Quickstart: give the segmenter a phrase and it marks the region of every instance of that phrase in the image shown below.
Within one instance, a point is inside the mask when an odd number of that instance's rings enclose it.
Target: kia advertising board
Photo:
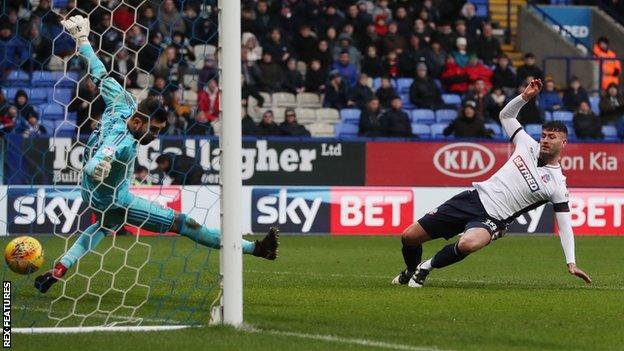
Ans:
[[[493,142],[478,143],[468,142],[368,142],[366,149],[366,186],[471,186],[473,182],[486,180],[506,162],[513,153],[514,145],[506,142],[497,143]],[[561,160],[561,165],[569,187],[624,187],[624,148],[622,144],[606,143],[588,143],[578,144],[572,143],[567,146]]]

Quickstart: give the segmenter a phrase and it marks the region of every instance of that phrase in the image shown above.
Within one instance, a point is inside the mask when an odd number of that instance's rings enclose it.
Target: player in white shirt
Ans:
[[[567,127],[561,122],[548,122],[543,125],[541,138],[539,144],[525,132],[516,118],[518,113],[525,103],[536,96],[542,89],[542,81],[537,79],[529,84],[521,95],[510,101],[500,113],[502,127],[515,145],[514,152],[508,161],[491,177],[487,181],[473,183],[474,189],[460,193],[424,216],[405,230],[402,236],[402,252],[407,268],[393,279],[392,284],[406,284],[411,287],[422,287],[427,276],[432,269],[445,267],[460,261],[470,254],[486,246],[491,242],[503,236],[508,225],[519,215],[548,202],[553,203],[560,237],[569,273],[583,279],[587,283],[591,283],[591,278],[575,264],[574,239],[568,202],[568,194],[565,177],[562,173],[559,162],[561,154],[567,143]],[[430,259],[421,263],[422,244],[430,240],[443,237],[447,240],[463,232],[464,233],[457,242],[446,246]]]

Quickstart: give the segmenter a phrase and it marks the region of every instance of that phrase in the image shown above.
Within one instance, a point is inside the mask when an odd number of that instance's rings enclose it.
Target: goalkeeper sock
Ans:
[[[71,247],[60,260],[59,262],[67,269],[71,268],[77,261],[89,251],[96,248],[101,241],[106,235],[107,231],[102,228],[99,222],[96,223],[88,227],[78,238]]]
[[[183,214],[180,214],[180,235],[187,237],[200,244],[215,249],[220,249],[221,233],[219,229],[213,228],[208,228],[199,224],[191,218]],[[253,253],[255,246],[255,242],[253,242],[242,240],[242,250],[244,254],[249,254]]]
[[[414,246],[409,246],[403,243],[402,250],[404,261],[406,265],[407,270],[411,272],[415,271],[417,266],[421,261],[423,249],[422,250],[422,245]]]
[[[469,255],[461,252],[460,251],[458,246],[459,242],[455,242],[457,243],[450,244],[441,249],[431,260],[431,266],[434,268],[442,268],[460,261]]]

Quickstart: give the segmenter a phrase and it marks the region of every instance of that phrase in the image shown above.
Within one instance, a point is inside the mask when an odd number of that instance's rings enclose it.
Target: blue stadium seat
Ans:
[[[55,125],[57,133],[61,133],[66,134],[72,133],[76,131],[75,121],[58,120]]]
[[[557,121],[568,122],[572,122],[573,118],[573,114],[572,112],[564,111],[554,111],[552,115],[553,120]]]
[[[435,115],[433,110],[425,109],[416,109],[411,112],[411,119],[412,123],[421,123],[430,124],[435,122]]]
[[[573,122],[568,122],[564,123],[566,124],[568,132],[568,138],[573,140],[576,139],[576,136],[574,127],[572,123]]]
[[[27,72],[20,70],[14,70],[9,73],[6,78],[6,85],[12,87],[27,87],[30,83],[30,76]]]
[[[448,105],[454,105],[458,107],[461,106],[462,103],[461,98],[459,95],[455,94],[442,94],[442,98],[444,103]]]
[[[441,123],[453,121],[457,116],[457,114],[458,114],[456,110],[448,109],[439,109],[441,110],[437,110],[435,114],[436,118],[436,122]]]
[[[552,121],[553,119],[552,112],[548,111],[544,111],[544,115],[545,121]]]
[[[409,90],[411,85],[413,81],[413,78],[399,78],[397,81],[397,89],[400,94],[409,93]]]
[[[17,87],[4,87],[3,90],[5,97],[5,98],[8,102],[13,103],[15,95],[18,90],[28,90],[26,89],[25,89]]]
[[[524,126],[525,131],[531,136],[535,138],[539,138],[541,136],[542,128],[541,124],[528,124]]]
[[[609,140],[613,141],[614,140],[618,140],[617,130],[616,127],[612,126],[603,126],[602,129],[602,133],[604,134],[605,138],[605,140]]]
[[[599,107],[600,97],[598,96],[592,96],[589,98],[591,110],[596,114],[599,115],[600,112]]]
[[[74,93],[73,89],[67,88],[55,88],[50,93],[51,96],[53,93],[53,99],[49,102],[56,102],[60,103],[64,105],[68,105],[72,100],[74,97]]]
[[[64,119],[65,115],[64,107],[56,103],[49,103],[47,104],[43,104],[38,106],[38,110],[41,119],[45,119],[54,120]]]
[[[490,129],[494,131],[494,136],[495,138],[499,138],[502,137],[502,130],[501,126],[496,123],[487,123],[486,122],[485,127]]]
[[[338,137],[356,137],[358,136],[359,128],[357,125],[344,123],[338,123],[335,128],[337,138]]]
[[[43,87],[72,88],[76,86],[79,79],[79,74],[76,72],[70,71],[65,74],[59,71],[34,71],[32,77],[32,87]]]
[[[28,94],[29,98],[29,103],[33,105],[37,105],[44,104],[48,102],[48,96],[52,96],[52,92],[45,88],[33,88],[25,91]]]
[[[381,88],[381,78],[379,77],[373,79],[373,90],[376,91],[380,86]],[[393,87],[397,90],[397,83],[395,79],[390,79],[391,85]]]
[[[46,130],[49,135],[53,135],[54,134],[56,125],[54,120],[45,119],[41,119],[40,122]]]
[[[449,125],[447,124],[441,123],[437,123],[430,126],[431,129],[431,133],[434,138],[445,138],[445,136],[443,134],[444,129]]]
[[[429,126],[425,124],[412,123],[411,125],[412,133],[416,135],[421,138],[430,138],[431,136],[431,130]]]
[[[343,123],[356,124],[360,123],[359,122],[360,116],[361,111],[358,109],[354,109],[350,108],[348,109],[343,109],[340,111],[341,119]]]
[[[409,93],[401,93],[403,94],[399,94],[402,102],[402,105],[403,109],[411,110],[416,108],[416,106],[412,104],[409,98]]]

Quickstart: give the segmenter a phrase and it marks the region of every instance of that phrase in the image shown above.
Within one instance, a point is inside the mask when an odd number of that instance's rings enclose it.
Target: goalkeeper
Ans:
[[[148,99],[141,102],[138,106],[132,96],[127,92],[112,78],[106,76],[107,72],[103,64],[96,56],[87,38],[90,30],[88,19],[81,16],[74,16],[61,22],[65,28],[77,41],[80,55],[88,61],[89,73],[98,86],[106,106],[101,122],[89,138],[85,150],[82,183],[82,198],[94,210],[96,222],[85,230],[51,270],[35,279],[35,288],[44,294],[56,282],[87,252],[96,248],[107,233],[116,231],[125,223],[148,230],[162,233],[171,231],[187,237],[200,244],[216,249],[220,249],[220,230],[203,227],[190,217],[131,194],[129,190],[138,144],[146,145],[155,139],[166,124],[166,116],[164,108],[157,99]],[[263,240],[253,242],[242,240],[242,252],[274,261],[277,256],[278,240],[279,231],[272,227]]]

